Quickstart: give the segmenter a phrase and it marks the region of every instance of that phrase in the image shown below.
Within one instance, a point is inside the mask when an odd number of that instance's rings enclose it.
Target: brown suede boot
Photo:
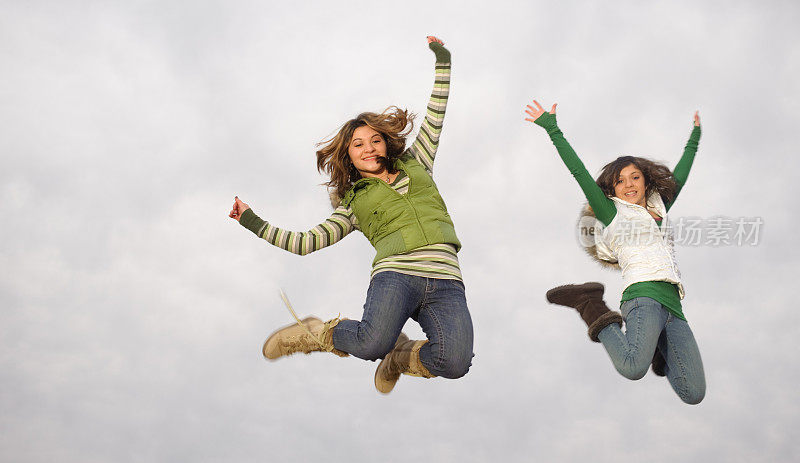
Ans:
[[[654,354],[651,367],[653,372],[658,376],[666,376],[665,368],[666,366],[666,361],[661,353],[658,348],[657,348]]]
[[[401,333],[393,350],[385,356],[376,369],[374,380],[375,386],[378,391],[384,394],[390,393],[402,374],[430,378],[434,377],[421,362],[419,358],[419,350],[428,340],[418,341],[409,340],[405,334]]]
[[[604,286],[597,282],[589,282],[581,285],[564,285],[550,289],[546,294],[547,300],[552,303],[571,307],[576,309],[588,327],[588,335],[592,341],[599,342],[597,336],[601,330],[611,323],[616,323],[622,327],[622,318],[620,314],[609,309],[603,300]]]
[[[324,323],[316,317],[310,316],[300,321],[274,331],[265,342],[262,349],[264,357],[271,360],[298,352],[308,353],[319,351],[331,352],[342,357],[350,355],[333,347],[333,328],[341,321],[338,317]]]

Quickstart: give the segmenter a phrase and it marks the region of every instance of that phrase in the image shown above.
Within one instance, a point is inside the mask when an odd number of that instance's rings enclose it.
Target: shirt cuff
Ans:
[[[240,225],[246,228],[255,234],[257,234],[264,224],[266,222],[260,218],[253,212],[251,208],[249,208],[242,213],[239,221]]]
[[[442,45],[436,42],[429,43],[429,47],[435,54],[437,63],[451,63],[451,56],[449,51]]]

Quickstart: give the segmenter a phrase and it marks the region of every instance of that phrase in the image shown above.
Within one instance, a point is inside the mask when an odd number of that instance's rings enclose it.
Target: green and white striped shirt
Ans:
[[[270,243],[292,253],[303,255],[322,249],[339,241],[354,230],[360,229],[355,216],[349,207],[338,206],[329,218],[306,232],[295,232],[276,227],[260,219],[249,209],[241,217],[240,223]],[[462,279],[455,246],[448,244],[435,244],[418,248],[404,254],[389,256],[375,263],[370,277],[382,272],[389,271],[418,276],[443,279]],[[434,162],[449,94],[450,76],[450,62],[440,62],[437,58],[434,86],[427,108],[426,115],[414,142],[406,151],[405,155],[411,155],[432,175]],[[409,187],[409,178],[401,171],[390,186],[401,194],[406,194]]]

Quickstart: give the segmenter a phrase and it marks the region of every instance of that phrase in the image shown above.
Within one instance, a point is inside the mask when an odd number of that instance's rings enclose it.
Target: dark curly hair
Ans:
[[[622,156],[602,167],[603,169],[596,182],[606,195],[610,197],[615,197],[615,185],[622,170],[629,165],[633,165],[643,173],[646,189],[645,194],[645,198],[649,198],[653,192],[658,192],[665,204],[671,203],[676,196],[677,186],[672,173],[665,165],[644,158],[631,156]]]
[[[322,147],[316,152],[318,171],[329,173],[330,181],[325,183],[332,191],[332,196],[339,201],[353,184],[362,177],[351,161],[348,150],[354,131],[359,127],[368,126],[381,134],[386,144],[387,157],[378,159],[391,173],[397,172],[394,168],[394,161],[401,155],[405,148],[406,138],[413,129],[413,121],[414,115],[406,110],[391,105],[381,113],[365,112],[346,122],[342,126],[334,136],[317,144]]]

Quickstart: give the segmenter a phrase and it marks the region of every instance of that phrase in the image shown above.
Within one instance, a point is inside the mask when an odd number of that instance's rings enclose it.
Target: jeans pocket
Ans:
[[[627,319],[628,315],[634,310],[644,305],[644,303],[647,298],[637,297],[624,302],[623,302],[620,308],[621,313],[624,319]]]
[[[626,301],[623,302],[620,307],[620,311],[623,317],[623,319],[627,319],[627,317],[633,306],[635,299],[636,298]]]

